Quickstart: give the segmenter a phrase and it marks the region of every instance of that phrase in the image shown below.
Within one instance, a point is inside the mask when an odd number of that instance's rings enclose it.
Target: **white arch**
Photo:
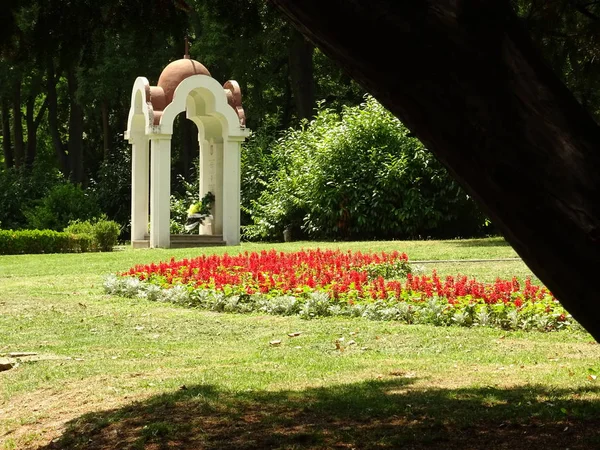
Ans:
[[[144,77],[138,77],[135,81],[132,90],[130,108],[127,125],[127,129],[125,132],[125,138],[131,142],[132,138],[131,136],[133,132],[147,134],[151,123],[151,115],[146,92],[150,85],[148,79]],[[140,119],[144,121],[142,123]]]
[[[223,130],[227,130],[228,136],[248,136],[247,130],[240,123],[236,113],[228,103],[223,87],[213,78],[206,75],[194,75],[183,80],[175,90],[173,100],[165,109],[159,123],[160,133],[165,134],[172,134],[174,119],[180,113],[187,110],[187,114],[189,118],[197,116],[208,116],[216,118],[221,123]],[[193,98],[195,102],[189,102],[189,97]]]

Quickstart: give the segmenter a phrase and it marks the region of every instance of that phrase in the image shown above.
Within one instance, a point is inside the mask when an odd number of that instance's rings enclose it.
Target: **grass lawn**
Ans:
[[[406,252],[411,260],[513,259],[517,254],[500,238],[480,240],[398,242],[245,244],[238,248],[121,251],[91,254],[0,256],[0,353],[35,352],[34,356],[22,358],[18,367],[0,373],[0,450],[37,448],[50,449],[394,449],[399,448],[484,449],[600,449],[600,378],[600,348],[588,334],[577,332],[508,332],[496,329],[422,326],[352,319],[328,318],[309,321],[293,317],[220,314],[166,304],[104,296],[101,286],[105,276],[140,263],[195,256],[202,252],[251,251],[272,248],[283,251],[312,247]],[[441,275],[462,273],[492,282],[497,277],[526,277],[532,274],[521,261],[426,263],[426,272],[436,268]],[[271,340],[282,340],[279,346],[270,345]]]

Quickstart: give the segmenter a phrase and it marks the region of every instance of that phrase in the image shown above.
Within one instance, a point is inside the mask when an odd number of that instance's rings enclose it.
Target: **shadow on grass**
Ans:
[[[600,391],[592,386],[586,390],[563,390],[531,385],[505,389],[491,387],[450,389],[417,389],[411,385],[413,380],[399,375],[393,379],[294,391],[264,392],[227,392],[210,385],[191,386],[118,409],[86,414],[70,422],[62,436],[44,449],[288,449],[421,449],[428,448],[451,449],[585,449],[600,448],[600,404],[585,398]]]
[[[492,237],[494,238],[478,239],[458,239],[451,242],[458,247],[510,247],[510,245],[507,241],[500,237]]]

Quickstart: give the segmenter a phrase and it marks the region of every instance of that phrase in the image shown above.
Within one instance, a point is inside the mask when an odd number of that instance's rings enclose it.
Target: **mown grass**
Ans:
[[[273,248],[284,252],[311,247],[337,247],[363,251],[404,250],[411,260],[509,258],[517,255],[502,239],[483,240],[402,242],[246,244],[239,248],[122,251],[100,254],[0,256],[0,352],[35,351],[40,361],[23,361],[19,367],[0,373],[0,449],[25,448],[400,448],[520,448],[541,446],[555,448],[593,448],[600,446],[595,422],[600,411],[596,371],[600,371],[600,349],[586,333],[565,332],[545,334],[506,331],[484,328],[413,326],[353,319],[323,319],[308,321],[293,317],[220,314],[145,301],[104,296],[100,285],[106,275],[140,263],[195,256],[201,252],[250,251]],[[436,266],[440,274],[460,272],[486,279],[531,274],[520,261],[480,263],[427,264],[427,271]],[[302,332],[298,337],[287,337],[291,332]]]

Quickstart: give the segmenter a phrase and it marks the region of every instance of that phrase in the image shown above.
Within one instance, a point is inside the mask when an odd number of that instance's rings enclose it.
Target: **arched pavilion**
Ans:
[[[160,76],[156,86],[151,86],[145,77],[139,77],[135,80],[131,97],[131,104],[125,137],[132,146],[132,174],[131,241],[134,248],[181,246],[211,244],[239,245],[240,239],[240,165],[241,145],[250,132],[245,126],[245,116],[241,101],[241,92],[237,81],[231,80],[222,85],[212,77],[206,67],[187,56],[182,59],[175,61],[166,66]],[[200,199],[209,191],[216,197],[212,209],[212,223],[199,226],[199,235],[191,236],[170,235],[171,142],[174,120],[182,112],[197,126],[200,157]]]

